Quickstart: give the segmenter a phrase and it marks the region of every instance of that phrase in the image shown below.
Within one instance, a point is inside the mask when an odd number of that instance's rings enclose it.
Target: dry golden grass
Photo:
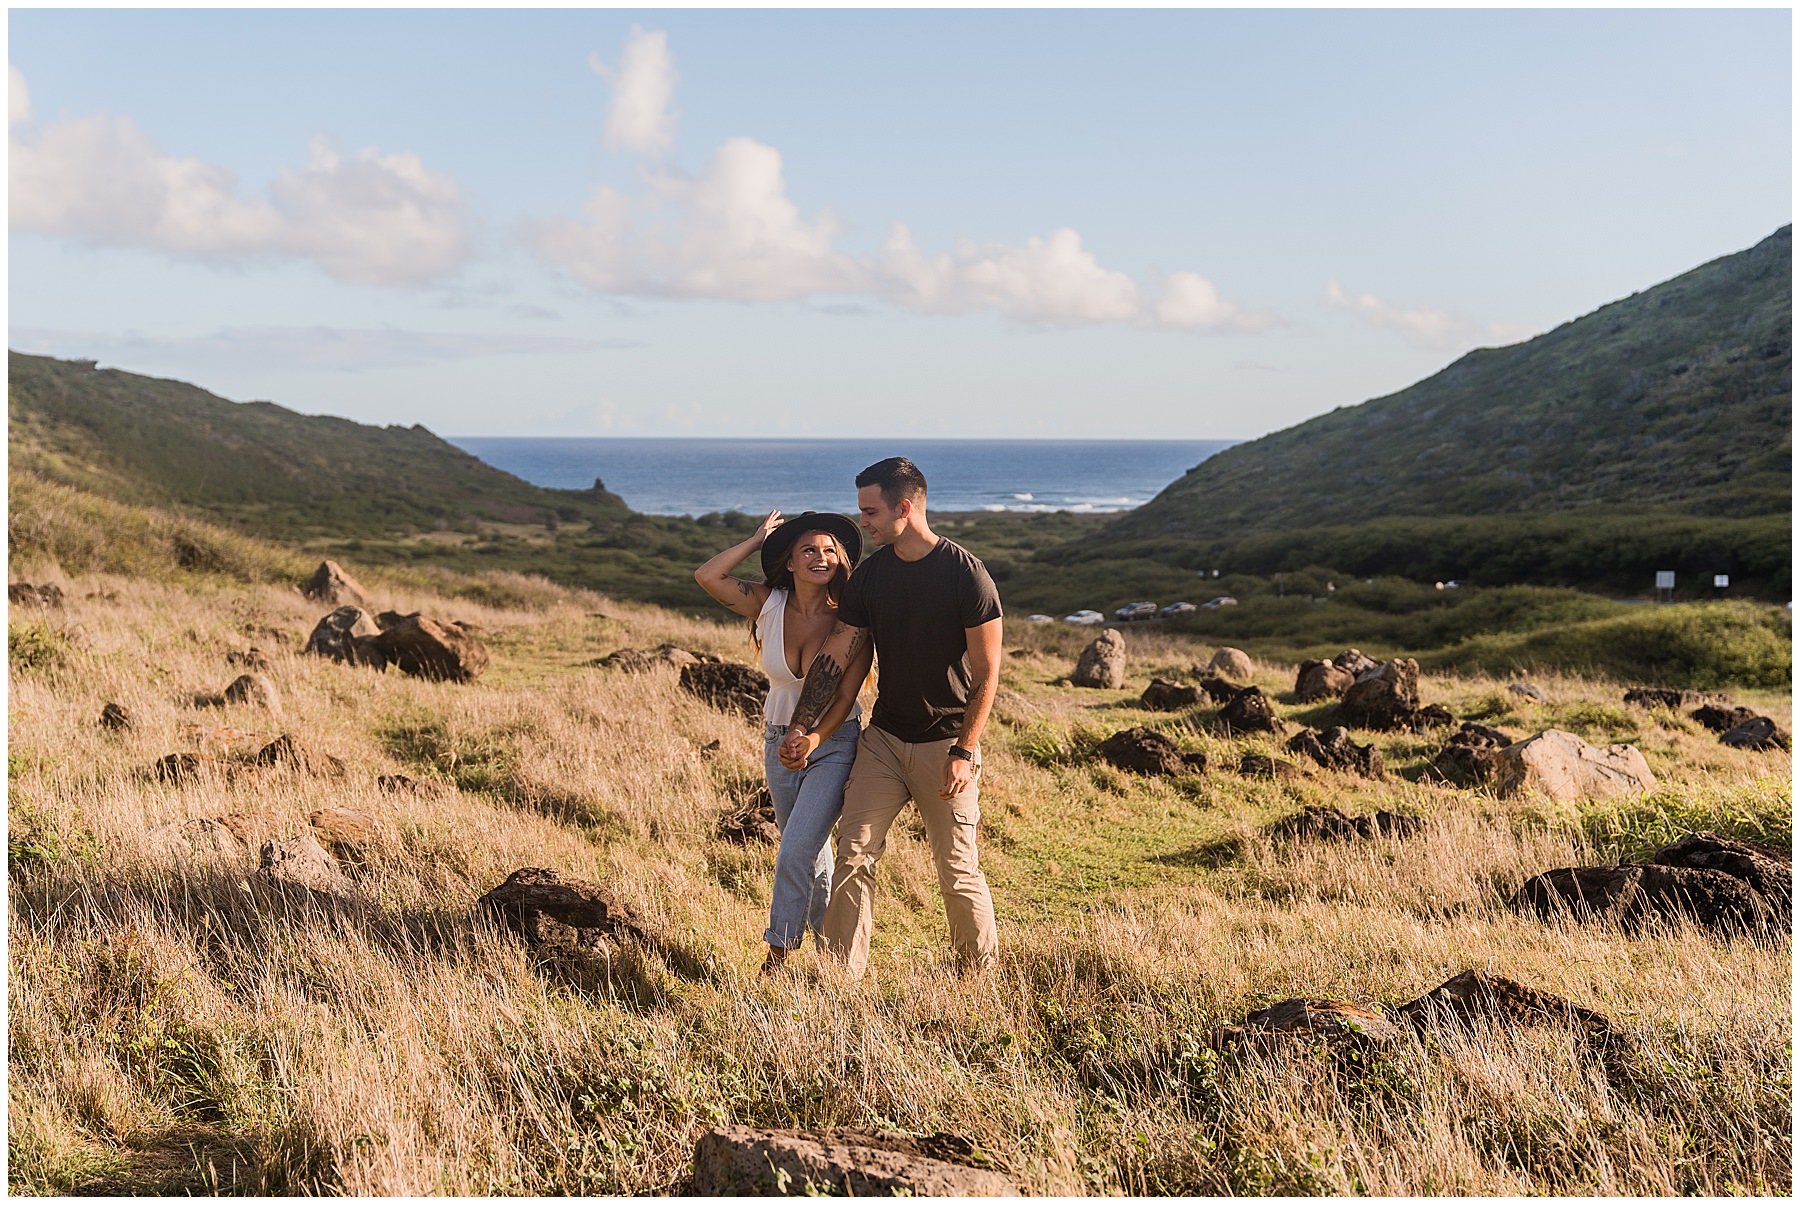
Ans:
[[[1533,705],[1491,680],[1429,678],[1426,699],[1524,735],[1550,725],[1641,746],[1664,785],[1646,801],[1577,807],[1501,799],[1420,779],[1442,736],[1379,737],[1392,774],[1380,783],[1322,773],[1301,784],[1240,779],[1232,770],[1243,750],[1279,748],[1128,706],[1152,674],[1203,665],[1213,650],[1134,630],[1128,691],[1058,688],[1087,633],[1013,625],[1005,682],[1032,710],[990,730],[982,850],[1002,924],[1001,965],[969,980],[951,972],[931,862],[916,821],[902,819],[883,864],[873,979],[848,985],[806,951],[794,975],[756,979],[774,850],[719,841],[715,821],[761,779],[760,728],[683,696],[670,669],[633,677],[587,664],[615,648],[670,642],[749,660],[743,630],[520,580],[365,579],[380,604],[473,622],[489,639],[493,668],[468,687],[426,683],[296,655],[323,608],[280,586],[168,585],[96,576],[68,582],[66,611],[14,611],[10,686],[10,1190],[22,1194],[117,1191],[409,1194],[657,1193],[679,1187],[697,1130],[722,1121],[781,1126],[888,1125],[971,1135],[1033,1194],[1782,1194],[1791,1190],[1790,949],[1787,937],[1727,940],[1681,925],[1643,933],[1541,925],[1503,907],[1515,886],[1542,869],[1633,854],[1697,826],[1790,839],[1788,756],[1730,751],[1682,717],[1623,708],[1618,685],[1541,676],[1552,702]],[[1562,1028],[1432,1031],[1360,1062],[1306,1049],[1273,1058],[1213,1055],[1205,1035],[1256,1007],[1301,994],[1401,1003],[1468,967],[1484,967],[1608,1013],[1633,1037],[1630,1052],[1603,1057]],[[371,903],[342,913],[271,909],[239,885],[251,865],[175,863],[149,849],[145,830],[164,821],[242,813],[274,836],[299,832],[326,805],[366,810],[380,825],[360,875]],[[611,884],[661,936],[587,970],[543,962],[472,913],[474,899],[525,865]],[[145,769],[222,726],[242,749],[290,731],[345,759],[341,780],[253,770],[167,786]],[[1414,812],[1427,828],[1407,842],[1295,845],[1270,841],[1262,827],[1308,803]],[[1085,761],[1084,751],[1111,730],[1150,722],[1214,756],[1210,774],[1144,781]],[[224,654],[254,644],[269,655],[283,713],[194,705],[238,674]],[[1291,719],[1329,724],[1329,709],[1291,703],[1292,666],[1259,665],[1257,680]],[[135,731],[108,734],[95,721],[110,699],[137,712]],[[384,795],[374,780],[397,772],[436,789]],[[1786,699],[1743,696],[1788,727]]]

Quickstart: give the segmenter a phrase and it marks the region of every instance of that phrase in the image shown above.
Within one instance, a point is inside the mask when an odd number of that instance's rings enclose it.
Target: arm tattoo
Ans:
[[[843,674],[843,669],[827,654],[820,652],[807,672],[801,695],[790,721],[790,726],[797,726],[811,731],[813,726],[829,707]]]
[[[741,596],[747,598],[752,596],[753,590],[750,582],[744,579],[734,577],[734,581],[739,591]]]

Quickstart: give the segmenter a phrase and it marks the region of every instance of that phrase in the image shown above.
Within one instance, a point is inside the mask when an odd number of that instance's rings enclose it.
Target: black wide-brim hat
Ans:
[[[784,522],[768,535],[761,548],[761,563],[765,577],[771,577],[785,566],[794,545],[800,536],[812,531],[824,531],[833,536],[844,550],[852,570],[860,559],[862,552],[861,532],[855,523],[840,514],[808,511]]]

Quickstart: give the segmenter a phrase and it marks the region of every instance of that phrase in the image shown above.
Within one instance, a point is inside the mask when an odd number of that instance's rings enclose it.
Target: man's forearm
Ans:
[[[957,744],[970,749],[978,747],[983,732],[997,691],[999,674],[997,667],[992,673],[972,684],[961,731]]]

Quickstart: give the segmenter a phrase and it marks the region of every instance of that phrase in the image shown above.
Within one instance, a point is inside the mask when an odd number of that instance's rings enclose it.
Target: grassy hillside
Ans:
[[[544,490],[491,467],[418,426],[378,428],[326,416],[304,416],[268,402],[231,403],[191,384],[14,352],[9,354],[9,468],[121,501],[189,509],[217,521],[270,538],[349,537],[467,527],[482,519],[534,524],[622,517],[630,512],[616,496],[601,490]]]
[[[1441,372],[1396,394],[1338,410],[1211,457],[1107,531],[1106,540],[1166,535],[1205,539],[1342,524],[1345,517],[1493,515],[1608,507],[1726,517],[1791,514],[1791,226],[1747,251],[1724,257],[1518,345],[1472,351]]]
[[[1015,694],[986,739],[981,852],[1000,916],[1001,964],[964,979],[952,971],[927,841],[909,812],[896,825],[879,868],[873,980],[844,984],[806,948],[793,975],[757,980],[774,849],[723,840],[716,824],[761,778],[760,726],[683,695],[670,668],[634,676],[591,667],[597,655],[664,642],[747,660],[743,628],[539,583],[481,603],[462,582],[367,580],[379,605],[467,620],[489,641],[492,667],[472,686],[424,682],[295,654],[319,610],[285,585],[190,573],[161,581],[97,573],[67,580],[64,611],[13,610],[9,674],[8,1187],[14,1194],[555,1195],[660,1193],[680,1188],[697,1130],[723,1122],[966,1134],[1030,1194],[1349,1195],[1785,1195],[1791,1191],[1791,940],[1725,938],[1681,924],[1644,931],[1545,924],[1504,907],[1519,883],[1547,868],[1639,857],[1690,828],[1791,842],[1791,757],[1729,750],[1683,716],[1620,706],[1618,682],[1548,674],[1539,704],[1482,675],[1427,674],[1424,698],[1520,735],[1551,726],[1640,747],[1662,785],[1639,800],[1557,804],[1434,785],[1423,772],[1442,736],[1376,735],[1391,775],[1379,782],[1324,773],[1284,783],[1238,775],[1239,756],[1276,747],[1207,730],[1208,709],[1164,716],[1131,705],[1152,675],[1182,674],[1211,650],[1188,637],[1131,630],[1125,690],[1059,689],[1087,632],[1012,627],[1002,684]],[[1630,1040],[1603,1058],[1565,1026],[1436,1028],[1367,1058],[1215,1056],[1205,1036],[1264,1004],[1299,995],[1396,1003],[1476,966],[1604,1011]],[[376,826],[351,869],[368,900],[349,910],[276,909],[240,886],[256,861],[174,862],[147,835],[157,823],[229,816],[259,840],[303,833],[324,805],[366,811]],[[539,958],[474,913],[474,899],[525,865],[608,884],[655,933],[588,967]],[[347,763],[339,779],[251,767],[178,785],[154,781],[145,768],[173,750],[254,747],[280,731],[297,734]],[[1405,841],[1284,844],[1265,827],[1312,804],[1420,815],[1424,832]],[[1092,746],[1113,730],[1148,722],[1212,759],[1207,773],[1148,780],[1093,763]],[[226,654],[262,646],[284,710],[195,706],[239,672]],[[1260,662],[1254,675],[1288,720],[1319,725],[1330,709],[1291,702],[1292,664]],[[1738,699],[1791,725],[1786,692],[1747,691]],[[94,722],[108,700],[132,707],[138,727],[110,734]],[[422,789],[387,794],[376,776],[400,773]]]

